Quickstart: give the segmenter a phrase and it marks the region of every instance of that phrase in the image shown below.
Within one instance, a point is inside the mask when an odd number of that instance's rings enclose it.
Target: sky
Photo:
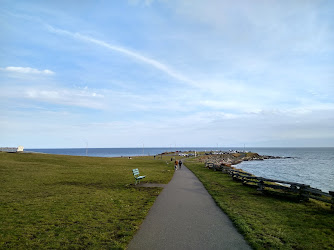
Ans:
[[[40,1],[0,0],[0,146],[15,146],[22,145],[26,148],[45,148],[173,147],[300,147],[334,147],[334,1],[310,0],[242,0],[238,1],[220,0],[146,0],[82,1],[76,0]]]

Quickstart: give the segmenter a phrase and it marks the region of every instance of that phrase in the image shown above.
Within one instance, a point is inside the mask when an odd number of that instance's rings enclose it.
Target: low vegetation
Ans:
[[[151,206],[160,192],[162,188],[146,188],[133,186],[135,181],[132,174],[132,168],[139,168],[141,174],[146,175],[145,182],[158,183],[168,183],[174,173],[172,164],[166,164],[167,156],[162,159],[154,159],[154,157],[112,158],[83,157],[40,154],[23,154],[0,153],[0,249],[29,249],[46,248],[53,249],[57,248],[90,249],[124,249],[143,220]]]
[[[234,182],[229,175],[218,172],[211,171],[204,167],[203,163],[188,160],[186,163],[187,167],[199,178],[216,202],[231,219],[239,230],[254,249],[334,249],[334,214],[329,205],[324,203],[315,201],[303,202],[290,197],[267,195],[257,192],[255,188],[244,186],[239,182]]]

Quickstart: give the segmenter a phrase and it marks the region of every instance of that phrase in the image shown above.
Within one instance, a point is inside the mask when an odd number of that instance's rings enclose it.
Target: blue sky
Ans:
[[[0,146],[23,146],[30,148],[101,147],[122,147],[219,146],[224,147],[241,146],[334,146],[334,2],[321,0],[267,1],[182,0],[140,1],[14,1],[0,0],[0,132]]]

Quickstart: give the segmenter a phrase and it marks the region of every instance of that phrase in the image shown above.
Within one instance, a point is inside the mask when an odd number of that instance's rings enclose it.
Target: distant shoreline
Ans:
[[[317,150],[330,149],[334,149],[334,147],[146,147],[148,148],[142,147],[130,147],[128,148],[43,148],[40,149],[28,148],[25,150],[26,152],[41,153],[55,154],[66,155],[87,156],[96,157],[117,157],[126,156],[151,156],[160,154],[164,152],[189,151],[211,151],[215,152],[232,150],[256,152],[262,155],[268,154],[269,156],[271,151],[284,150],[288,151],[313,149]],[[286,155],[273,155],[276,156],[288,156]],[[269,153],[266,153],[267,150]]]

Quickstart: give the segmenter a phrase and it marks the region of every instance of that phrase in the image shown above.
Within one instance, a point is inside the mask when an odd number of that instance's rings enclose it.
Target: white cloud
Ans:
[[[10,67],[0,68],[1,71],[3,71],[16,73],[25,74],[33,74],[48,75],[52,75],[56,73],[48,69],[42,70],[37,69],[28,67],[18,67],[8,66]]]
[[[101,101],[104,97],[104,95],[93,92],[86,89],[59,89],[61,88],[53,89],[30,88],[23,90],[23,96],[28,99],[32,100],[39,101],[56,104],[72,106],[76,106],[95,109],[103,109],[104,107],[103,102]]]

